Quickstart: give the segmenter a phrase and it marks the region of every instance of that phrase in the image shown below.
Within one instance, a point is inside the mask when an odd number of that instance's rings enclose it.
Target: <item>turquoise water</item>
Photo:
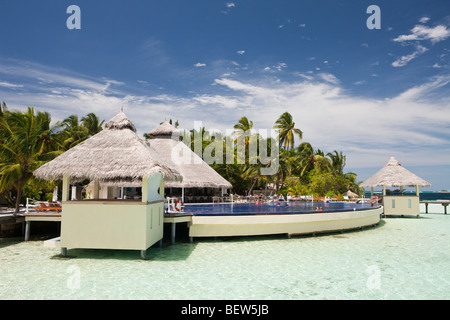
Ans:
[[[173,246],[165,243],[163,248],[153,247],[147,251],[148,261],[140,260],[138,251],[82,250],[68,250],[69,258],[59,258],[59,249],[44,247],[42,241],[0,240],[0,299],[246,299],[450,299],[450,215],[444,215],[442,207],[434,205],[430,207],[430,214],[422,214],[420,218],[384,218],[378,226],[360,231],[337,233],[312,237],[293,237],[289,239],[284,236],[246,237],[215,239],[196,239],[192,244],[181,239]]]

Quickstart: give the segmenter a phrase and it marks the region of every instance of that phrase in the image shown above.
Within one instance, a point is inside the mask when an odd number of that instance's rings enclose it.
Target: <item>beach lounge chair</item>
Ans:
[[[62,209],[61,206],[57,205],[51,206],[53,205],[48,205],[43,202],[41,202],[39,203],[40,207],[36,208],[37,212],[43,212],[52,211],[61,212]]]

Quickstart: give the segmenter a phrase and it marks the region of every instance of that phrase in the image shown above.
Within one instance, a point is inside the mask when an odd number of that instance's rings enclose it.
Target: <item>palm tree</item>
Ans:
[[[330,159],[327,158],[322,150],[318,149],[314,152],[314,169],[321,172],[327,172],[331,171],[331,163]]]
[[[238,159],[241,161],[248,162],[250,152],[246,152],[249,148],[251,136],[252,135],[251,131],[253,127],[253,122],[249,120],[245,115],[239,120],[237,124],[234,125],[234,129],[233,135],[235,139],[234,143],[238,146],[243,140],[244,154],[241,154],[238,147]],[[243,160],[242,158],[243,155]]]
[[[176,128],[180,127],[179,126],[179,122],[177,119],[173,124],[173,120],[171,119],[169,119],[168,123],[172,125]],[[161,124],[165,122],[161,122],[160,124]]]
[[[77,115],[71,115],[65,119],[61,122],[58,122],[57,125],[63,129],[57,133],[59,141],[61,139],[61,147],[66,151],[85,140],[89,137],[89,129],[80,123]]]
[[[106,120],[104,120],[100,122],[98,117],[93,113],[89,113],[81,119],[81,125],[87,129],[90,136],[92,136],[102,131],[102,126],[105,121]]]
[[[244,116],[234,126],[235,132],[234,130],[233,134],[235,137],[235,143],[237,143],[237,141],[240,137],[244,137],[245,135],[245,139],[244,141],[246,148],[248,145],[249,138],[248,133],[252,130],[253,126],[253,122],[249,120],[246,116]]]
[[[0,133],[2,137],[0,144],[0,193],[12,187],[17,190],[15,213],[19,213],[19,207],[21,199],[23,186],[33,177],[32,173],[47,160],[47,161],[53,158],[61,152],[52,150],[48,144],[52,144],[51,138],[50,121],[50,115],[45,112],[36,112],[30,106],[26,112],[9,112],[0,117]]]
[[[279,129],[278,140],[279,138],[280,143],[284,148],[288,150],[293,148],[295,143],[295,135],[297,135],[301,141],[302,137],[302,132],[300,129],[296,128],[291,114],[285,111],[276,121],[274,127],[275,129]]]
[[[299,159],[300,169],[300,177],[304,176],[305,173],[314,168],[315,158],[314,159],[315,154],[314,150],[311,144],[307,142],[303,142],[297,147],[297,151]]]
[[[343,170],[345,166],[346,162],[346,156],[342,154],[342,151],[338,153],[335,149],[334,153],[327,153],[327,157],[331,160],[331,166],[332,170],[335,175],[343,175]]]
[[[5,102],[3,101],[4,102],[0,104],[0,117],[3,117],[5,113],[6,113],[8,109]]]
[[[56,124],[57,127],[62,128],[57,134],[59,140],[61,140],[60,144],[65,151],[75,146],[88,138],[93,135],[101,131],[104,120],[100,122],[99,118],[93,113],[89,113],[81,119],[81,123],[77,115],[71,115],[62,121]]]

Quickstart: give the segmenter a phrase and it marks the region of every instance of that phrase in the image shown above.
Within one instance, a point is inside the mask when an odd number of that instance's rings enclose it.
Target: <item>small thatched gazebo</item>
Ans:
[[[343,196],[348,196],[346,197],[354,198],[359,197],[359,195],[355,193],[350,190],[346,191],[348,192],[343,193]]]
[[[430,183],[419,177],[403,167],[398,160],[393,157],[391,157],[386,163],[384,167],[364,182],[362,184],[363,187],[370,187],[372,196],[373,196],[373,188],[377,186],[383,186],[383,202],[384,210],[386,215],[393,214],[413,214],[418,216],[420,213],[419,187],[430,186]],[[386,187],[399,187],[402,191],[404,186],[416,187],[416,196],[393,195],[393,196],[386,194]]]
[[[74,147],[37,169],[34,174],[37,178],[49,180],[63,180],[61,242],[62,253],[65,254],[67,248],[130,249],[138,249],[144,256],[146,249],[163,237],[164,193],[164,180],[182,180],[181,175],[174,169],[166,165],[159,155],[148,146],[136,133],[136,128],[122,111],[105,124],[105,129]],[[133,183],[140,183],[142,187],[142,200],[99,200],[99,183],[122,183],[126,181]],[[94,180],[94,200],[69,201],[69,186],[71,182],[81,181],[87,179]]]
[[[150,147],[157,151],[167,164],[176,169],[183,177],[183,181],[169,181],[164,186],[168,188],[181,188],[181,195],[183,200],[190,200],[185,195],[185,189],[199,189],[203,188],[222,189],[222,195],[224,190],[233,188],[231,184],[212,168],[202,159],[186,145],[177,139],[182,133],[177,129],[166,121],[159,126],[148,133],[150,139],[146,141]],[[191,194],[190,190],[186,193]],[[206,199],[206,196],[201,197]]]

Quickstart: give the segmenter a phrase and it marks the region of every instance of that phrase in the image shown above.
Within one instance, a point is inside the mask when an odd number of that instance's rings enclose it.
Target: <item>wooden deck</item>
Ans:
[[[25,222],[25,241],[28,241],[30,237],[31,227],[31,222],[36,221],[43,222],[41,221],[60,222],[61,220],[61,213],[43,212],[44,213],[33,212],[31,213],[19,213],[15,215],[12,213],[0,214],[0,225],[5,225],[23,223]]]
[[[57,213],[47,212],[40,213],[36,212],[31,212],[33,213],[26,213],[21,215],[24,217],[25,223],[25,233],[24,240],[27,241],[29,240],[31,231],[31,222],[36,222],[36,221],[40,222],[44,221],[49,222],[61,222],[61,213]]]
[[[181,223],[185,222],[189,224],[190,223],[192,222],[192,218],[193,214],[188,212],[184,212],[182,213],[166,213],[164,216],[164,223],[171,223],[171,243],[175,245],[176,225],[177,223]],[[190,236],[190,238],[191,243],[193,239]]]
[[[434,201],[421,201],[419,202],[425,204],[425,213],[428,213],[428,205],[431,204],[441,204],[444,208],[444,213],[447,214],[447,207],[450,203],[450,200],[438,200]]]

